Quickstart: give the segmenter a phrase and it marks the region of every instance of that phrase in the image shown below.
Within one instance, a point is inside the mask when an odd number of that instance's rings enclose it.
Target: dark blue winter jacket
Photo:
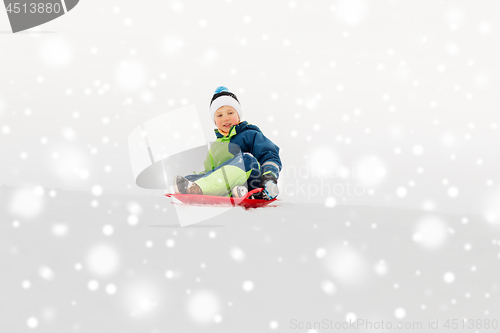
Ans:
[[[240,151],[243,153],[247,152],[252,154],[258,161],[261,167],[262,174],[272,172],[278,178],[282,166],[279,154],[279,147],[266,137],[257,126],[250,124],[245,120],[237,125],[232,126],[227,136],[222,135],[216,128],[215,132],[217,139],[212,146],[204,163],[206,172],[214,169],[229,159],[237,155]],[[218,148],[220,144],[221,149]]]

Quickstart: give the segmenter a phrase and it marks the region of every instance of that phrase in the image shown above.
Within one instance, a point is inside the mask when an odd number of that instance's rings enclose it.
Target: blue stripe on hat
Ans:
[[[229,89],[227,87],[223,86],[218,86],[214,93],[215,94],[217,94],[221,92],[229,92]]]

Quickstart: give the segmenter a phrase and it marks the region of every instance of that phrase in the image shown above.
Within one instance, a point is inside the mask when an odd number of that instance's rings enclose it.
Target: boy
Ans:
[[[204,162],[205,171],[199,174],[189,175],[185,177],[176,176],[174,182],[175,193],[215,195],[224,196],[232,194],[233,198],[245,196],[248,191],[257,188],[263,188],[259,198],[270,200],[276,198],[279,193],[277,182],[282,165],[279,155],[279,148],[272,141],[265,137],[258,127],[250,124],[246,121],[241,121],[243,114],[238,98],[223,85],[216,89],[210,104],[210,111],[217,128],[215,132],[217,139],[212,145]]]

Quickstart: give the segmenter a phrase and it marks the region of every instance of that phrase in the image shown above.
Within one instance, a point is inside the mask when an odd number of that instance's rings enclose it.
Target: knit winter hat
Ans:
[[[219,86],[215,91],[210,104],[210,111],[212,115],[212,119],[214,119],[215,113],[220,107],[225,106],[230,106],[234,108],[238,114],[241,122],[243,114],[241,106],[237,98],[233,93],[229,91],[227,87]]]

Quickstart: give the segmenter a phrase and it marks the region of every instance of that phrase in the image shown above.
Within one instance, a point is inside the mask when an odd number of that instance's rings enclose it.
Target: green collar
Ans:
[[[218,129],[214,129],[215,132],[222,136],[222,137],[218,139],[222,139],[227,138],[229,139],[233,137],[233,136],[237,134],[236,128],[234,128],[238,125],[233,125],[230,130],[227,136],[225,136],[221,133],[220,133]]]

